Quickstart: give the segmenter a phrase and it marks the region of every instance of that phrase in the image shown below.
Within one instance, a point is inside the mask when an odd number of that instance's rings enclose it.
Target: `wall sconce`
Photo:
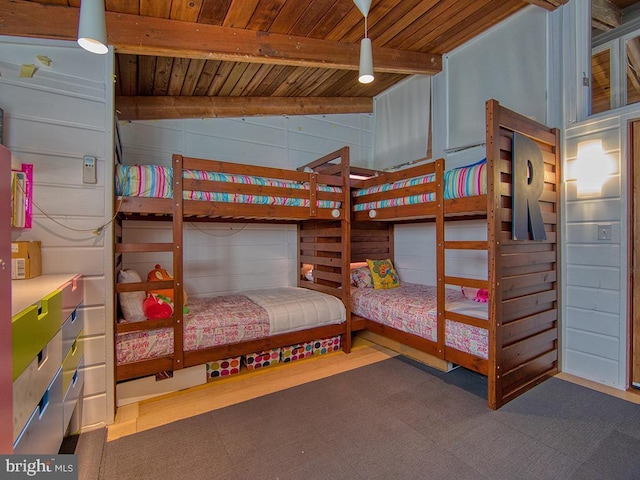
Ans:
[[[368,24],[367,24],[369,9],[370,11],[371,0],[353,0],[355,4],[364,16],[365,28],[365,32],[364,37],[361,42],[360,51],[359,76],[359,82],[365,84],[371,83],[374,79],[372,49],[371,39],[368,36]]]
[[[577,150],[577,156],[575,173],[577,184],[577,197],[592,197],[601,195],[602,188],[608,177],[613,171],[613,163],[611,158],[603,153],[602,140],[598,139],[578,143]]]
[[[107,43],[105,9],[104,0],[82,0],[80,7],[78,34],[77,42],[81,47],[90,52],[98,54],[106,54],[108,50]]]

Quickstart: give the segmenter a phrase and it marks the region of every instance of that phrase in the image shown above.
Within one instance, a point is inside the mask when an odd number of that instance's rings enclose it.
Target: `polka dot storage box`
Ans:
[[[279,363],[280,359],[280,348],[277,348],[269,350],[244,355],[244,361],[246,366],[248,370],[253,370],[264,367],[272,365]]]
[[[313,342],[305,342],[305,343],[288,346],[281,349],[280,360],[284,363],[294,361],[300,359],[307,358],[313,355]]]
[[[240,372],[241,364],[241,356],[233,357],[232,358],[224,359],[206,363],[206,372],[207,380],[228,376],[236,374]]]
[[[313,355],[321,355],[339,350],[340,348],[341,336],[336,336],[313,341]]]

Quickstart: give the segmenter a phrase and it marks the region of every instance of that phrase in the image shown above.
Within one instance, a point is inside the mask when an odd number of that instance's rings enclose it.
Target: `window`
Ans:
[[[599,113],[634,103],[640,102],[640,1],[618,0],[592,0],[591,7],[591,114]]]

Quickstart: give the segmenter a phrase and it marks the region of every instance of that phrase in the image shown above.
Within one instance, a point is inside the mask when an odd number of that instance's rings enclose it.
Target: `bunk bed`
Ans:
[[[157,165],[132,166],[116,165],[116,180],[115,279],[128,272],[123,263],[123,255],[129,253],[168,252],[172,254],[172,278],[153,282],[130,278],[115,284],[116,300],[115,337],[116,378],[118,382],[181,369],[227,358],[330,337],[341,336],[341,347],[348,353],[351,344],[349,304],[349,235],[350,231],[349,148],[344,147],[294,170],[248,165],[173,155],[171,168]],[[287,287],[227,295],[208,299],[189,299],[185,313],[183,246],[183,224],[203,221],[234,222],[270,222],[297,225],[299,241],[299,278],[297,287]],[[122,294],[150,291],[167,288],[172,294],[173,310],[171,318],[143,319],[139,321],[122,321]],[[172,241],[161,243],[124,243],[123,232],[128,220],[171,221]],[[275,315],[292,309],[303,309],[300,319],[285,318],[283,325],[273,320]],[[316,319],[303,306],[307,301],[320,313]],[[222,320],[211,319],[211,311],[224,312]],[[231,319],[238,311],[241,315],[240,326]],[[311,267],[314,276],[306,275]]]
[[[351,260],[355,263],[373,259],[393,259],[393,225],[404,222],[432,222],[435,229],[436,286],[429,287],[407,284],[395,289],[352,288],[352,331],[366,330],[408,346],[451,364],[458,365],[485,375],[488,380],[488,405],[495,409],[558,372],[558,282],[560,147],[558,130],[549,128],[503,107],[495,99],[486,102],[486,159],[468,166],[445,171],[443,159],[393,172],[376,172],[363,180],[352,180]],[[486,251],[487,280],[448,275],[445,266],[446,252],[451,250]],[[473,240],[452,240],[445,237],[446,227],[451,221],[486,219],[486,233]],[[484,304],[467,298],[462,289],[484,292]],[[387,307],[375,303],[375,297],[390,302]],[[414,322],[403,315],[417,314],[421,319]]]

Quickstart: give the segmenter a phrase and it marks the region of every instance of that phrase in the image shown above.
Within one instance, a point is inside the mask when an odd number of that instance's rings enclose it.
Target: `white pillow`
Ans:
[[[147,320],[143,310],[143,303],[146,297],[146,293],[143,291],[137,291],[135,292],[122,292],[118,294],[119,302],[124,319],[130,322],[137,322]],[[118,283],[129,283],[142,282],[142,279],[136,271],[131,269],[128,269],[119,271],[118,276]]]

